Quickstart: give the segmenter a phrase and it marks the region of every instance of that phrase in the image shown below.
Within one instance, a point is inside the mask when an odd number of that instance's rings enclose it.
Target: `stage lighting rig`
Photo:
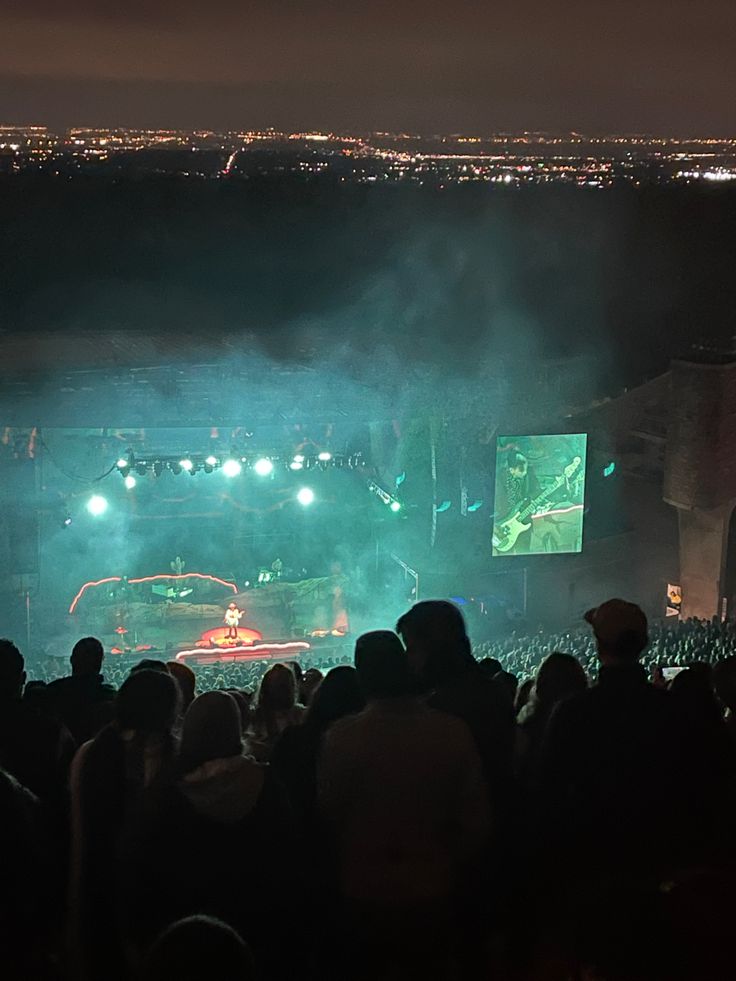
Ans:
[[[402,504],[398,499],[383,488],[371,479],[368,483],[368,490],[381,500],[384,504],[388,506],[392,512],[397,513],[402,510]]]

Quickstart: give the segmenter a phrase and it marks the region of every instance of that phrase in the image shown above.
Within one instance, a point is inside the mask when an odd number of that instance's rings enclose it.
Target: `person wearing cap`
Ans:
[[[545,849],[562,863],[569,881],[629,880],[664,874],[681,861],[691,859],[694,839],[705,832],[693,802],[708,798],[708,768],[700,754],[703,746],[691,724],[686,722],[670,692],[653,687],[638,660],[649,642],[646,615],[636,604],[613,598],[584,614],[593,631],[600,667],[597,683],[587,690],[560,703],[552,714],[542,745],[538,781],[539,792],[540,838]]]

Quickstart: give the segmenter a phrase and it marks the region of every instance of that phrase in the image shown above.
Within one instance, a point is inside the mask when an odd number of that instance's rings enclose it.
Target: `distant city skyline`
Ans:
[[[93,0],[0,0],[0,35],[4,39],[0,77],[0,117],[20,123],[41,120],[56,129],[72,125],[234,129],[244,125],[285,129],[411,130],[424,133],[529,130],[687,134],[736,132],[736,105],[730,95],[736,86],[736,6],[726,0],[654,0],[598,5],[569,0],[563,4],[531,0],[522,5],[495,5],[475,0],[457,4],[408,0],[364,4],[354,0],[313,0],[308,6],[253,0],[246,4],[224,0],[211,8],[193,0],[127,0],[115,5]]]

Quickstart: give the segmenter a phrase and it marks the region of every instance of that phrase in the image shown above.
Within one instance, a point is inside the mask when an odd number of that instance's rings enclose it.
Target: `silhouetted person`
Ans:
[[[557,651],[549,654],[542,663],[537,674],[532,696],[519,720],[520,730],[520,771],[525,780],[533,780],[538,768],[540,753],[547,726],[553,711],[560,701],[568,697],[585,691],[587,687],[587,677],[580,663],[571,655]]]
[[[92,980],[104,973],[108,978],[122,973],[115,909],[118,892],[115,858],[121,831],[126,820],[139,806],[144,791],[171,778],[175,754],[172,730],[178,711],[178,688],[168,672],[143,670],[130,674],[115,697],[113,722],[80,748],[73,761],[71,776],[72,818],[72,860],[70,873],[71,943],[82,956],[76,970]]]
[[[10,640],[0,639],[0,765],[55,812],[65,810],[67,773],[75,748],[74,740],[63,725],[39,712],[33,703],[22,699],[26,678],[24,658],[18,648]]]
[[[166,662],[166,667],[169,673],[176,681],[180,691],[180,708],[183,715],[187,710],[193,701],[196,695],[196,676],[194,671],[187,665],[177,660]]]
[[[302,721],[305,709],[297,702],[298,692],[297,681],[292,668],[286,664],[276,664],[268,669],[261,680],[256,706],[251,715],[251,726],[247,741],[249,751],[258,759],[264,762],[268,761],[274,746],[281,733],[289,726],[298,724]]]
[[[320,766],[320,801],[323,812],[334,828],[340,853],[340,883],[343,894],[350,898],[399,908],[449,897],[457,884],[458,866],[477,852],[489,829],[488,800],[479,757],[464,723],[430,708],[411,692],[405,653],[397,636],[389,631],[374,631],[359,638],[356,644],[356,669],[368,703],[363,711],[334,723],[326,735]]]
[[[171,925],[157,938],[146,958],[140,977],[142,981],[219,981],[254,981],[257,977],[253,956],[250,950],[236,931],[226,924],[210,916],[196,915],[181,920]]]
[[[46,833],[46,826],[38,799],[9,774],[0,770],[0,908],[0,974],[9,981],[46,976],[50,972],[49,955],[49,939],[54,920],[49,915],[49,905],[56,901],[49,886],[46,862],[51,844]]]
[[[615,598],[588,612],[586,618],[593,628],[600,667],[598,682],[586,691],[560,702],[552,715],[545,735],[540,768],[542,821],[568,877],[612,877],[618,879],[659,874],[689,855],[689,847],[698,843],[708,826],[703,823],[712,799],[708,761],[702,757],[702,743],[668,692],[652,686],[638,660],[648,642],[647,618],[638,606]]]
[[[714,684],[717,695],[724,709],[724,718],[733,746],[736,747],[736,656],[731,656],[717,663],[714,669]]]
[[[463,720],[472,734],[483,763],[495,809],[502,806],[511,790],[515,725],[513,702],[506,690],[485,672],[473,658],[464,620],[460,610],[450,602],[438,600],[418,602],[398,620],[397,631],[404,641],[412,673],[421,690],[426,693],[430,706]]]
[[[277,918],[298,907],[299,889],[291,854],[294,825],[286,793],[270,768],[244,756],[239,708],[230,694],[215,690],[196,697],[184,719],[177,780],[146,795],[141,812],[130,822],[122,852],[121,873],[124,882],[121,909],[130,948],[142,951],[159,930],[173,920],[198,912],[218,917],[235,928],[261,958],[273,944]],[[217,854],[197,855],[191,848],[198,843],[217,842]],[[277,966],[292,952],[277,945],[271,961]]]
[[[72,672],[71,676],[56,680],[47,686],[46,695],[50,708],[65,724],[79,745],[96,735],[112,718],[112,705],[115,694],[114,687],[106,683],[101,672],[104,654],[101,642],[93,637],[86,637],[79,640],[73,648],[70,661]]]
[[[347,666],[339,666],[330,670],[318,688],[301,724],[287,728],[277,742],[272,757],[272,764],[285,786],[299,820],[308,824],[312,821],[316,799],[316,784],[317,764],[325,734],[338,719],[357,713],[365,707],[365,698],[355,669]]]

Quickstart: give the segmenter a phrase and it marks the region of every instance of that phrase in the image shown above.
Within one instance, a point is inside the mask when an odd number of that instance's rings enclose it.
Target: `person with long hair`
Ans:
[[[291,667],[286,664],[276,664],[269,668],[262,678],[247,740],[248,751],[257,759],[264,762],[269,760],[275,744],[282,732],[288,727],[302,722],[305,710],[297,701],[298,695],[297,680]]]
[[[80,748],[73,762],[70,782],[71,798],[72,848],[70,876],[70,940],[73,948],[81,953],[80,975],[88,978],[113,977],[120,966],[114,916],[110,913],[117,890],[115,858],[120,832],[128,815],[135,809],[144,790],[164,781],[171,775],[175,756],[175,744],[172,733],[178,710],[179,689],[167,671],[141,671],[131,673],[115,697],[113,722]]]

